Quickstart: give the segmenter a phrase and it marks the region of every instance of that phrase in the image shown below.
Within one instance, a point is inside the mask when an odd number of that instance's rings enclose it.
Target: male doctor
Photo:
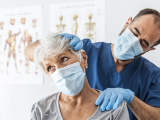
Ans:
[[[88,58],[88,69],[86,70],[86,74],[89,81],[90,86],[95,89],[98,89],[103,91],[99,96],[95,104],[101,104],[100,111],[108,110],[112,109],[117,109],[120,104],[124,99],[128,104],[129,114],[131,120],[160,120],[160,68],[141,56],[143,54],[147,52],[156,49],[153,47],[160,43],[160,14],[158,11],[151,9],[144,9],[137,14],[133,20],[132,20],[131,16],[125,24],[123,29],[116,41],[115,44],[105,43],[103,42],[93,43],[88,39],[81,40],[77,37],[71,34],[61,34],[61,36],[67,39],[72,39],[70,44],[76,50],[83,48],[87,54]],[[25,55],[29,60],[34,61],[33,52],[39,43],[38,41],[25,48]]]

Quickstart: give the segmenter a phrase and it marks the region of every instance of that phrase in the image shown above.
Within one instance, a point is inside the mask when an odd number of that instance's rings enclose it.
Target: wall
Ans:
[[[27,120],[29,119],[31,107],[33,103],[46,96],[58,91],[55,87],[50,85],[50,81],[48,77],[44,75],[44,85],[36,85],[0,85],[0,120]],[[147,0],[106,0],[106,42],[114,42],[120,31],[122,30],[123,26],[129,17],[134,17],[138,12],[140,10],[147,7],[156,9],[160,11],[160,10],[159,6],[160,2],[159,0]],[[43,36],[44,36],[48,33],[50,29],[49,23],[49,5],[57,3],[86,1],[87,0],[33,0],[0,0],[0,9],[7,8],[18,7],[36,5],[43,5]],[[160,61],[159,63],[160,58],[158,54],[159,50],[160,52],[160,46],[159,48],[158,46],[156,51],[150,52],[145,55],[144,56],[153,62],[158,66],[160,66]]]

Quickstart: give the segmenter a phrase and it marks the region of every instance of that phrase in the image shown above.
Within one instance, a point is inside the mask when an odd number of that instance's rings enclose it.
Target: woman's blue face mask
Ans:
[[[121,60],[125,60],[134,59],[134,57],[144,52],[142,47],[141,47],[139,39],[127,28],[126,29],[117,39],[114,45],[114,54],[117,59]]]
[[[82,69],[79,62],[77,62],[72,64],[71,64],[65,67],[57,69],[54,73],[50,76],[56,86],[62,93],[66,95],[73,96],[77,94],[82,90],[84,83],[85,78],[85,74]]]

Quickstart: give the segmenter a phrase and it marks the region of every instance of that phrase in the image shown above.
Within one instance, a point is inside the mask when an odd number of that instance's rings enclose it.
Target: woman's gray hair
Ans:
[[[46,38],[42,39],[39,41],[40,43],[37,47],[34,52],[34,61],[37,65],[40,70],[44,73],[46,73],[46,71],[43,64],[43,60],[46,59],[52,58],[58,54],[60,54],[67,50],[68,50],[72,51],[70,52],[76,55],[81,62],[81,52],[83,51],[82,49],[77,51],[76,52],[72,46],[70,46],[70,40],[67,40],[60,36],[59,34],[55,33],[50,33]]]

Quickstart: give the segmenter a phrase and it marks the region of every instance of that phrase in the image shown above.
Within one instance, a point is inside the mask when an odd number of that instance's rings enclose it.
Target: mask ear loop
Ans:
[[[50,80],[51,79],[53,86],[55,86],[55,84],[49,75]]]

